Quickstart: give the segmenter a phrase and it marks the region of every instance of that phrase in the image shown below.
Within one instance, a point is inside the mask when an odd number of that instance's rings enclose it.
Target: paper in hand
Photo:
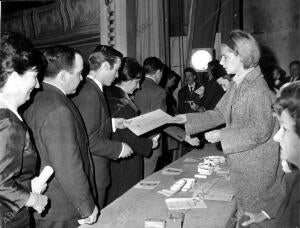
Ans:
[[[172,123],[174,122],[174,118],[165,112],[160,109],[138,116],[124,121],[124,125],[134,133],[138,136],[148,132],[161,126],[165,124]]]

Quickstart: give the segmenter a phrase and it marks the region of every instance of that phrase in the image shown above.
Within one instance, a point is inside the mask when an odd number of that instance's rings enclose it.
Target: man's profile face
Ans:
[[[66,91],[67,94],[71,94],[75,93],[77,88],[79,84],[82,79],[82,75],[81,75],[83,68],[83,60],[80,54],[76,53],[75,56],[74,64],[73,68],[71,72],[67,72],[68,76],[67,85],[68,83],[68,91]]]
[[[116,58],[115,65],[114,63],[113,68],[109,67],[109,69],[108,69],[104,78],[103,83],[106,86],[110,86],[113,82],[118,76],[118,71],[120,67],[121,63],[121,59],[120,58]]]

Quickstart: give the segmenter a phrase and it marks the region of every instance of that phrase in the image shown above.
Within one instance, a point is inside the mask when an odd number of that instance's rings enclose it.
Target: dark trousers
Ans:
[[[97,204],[99,211],[105,207],[106,199],[107,192],[107,188],[97,188]]]

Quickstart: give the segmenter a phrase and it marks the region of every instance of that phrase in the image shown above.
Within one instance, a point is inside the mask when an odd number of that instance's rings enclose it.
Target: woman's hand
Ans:
[[[219,130],[215,130],[205,133],[205,137],[208,142],[213,143],[219,142],[221,139],[221,131]]]
[[[39,214],[42,213],[48,203],[48,198],[47,196],[31,192],[28,200],[25,206],[34,208]]]
[[[196,137],[191,138],[190,135],[186,135],[185,137],[185,141],[191,145],[194,146],[198,146],[200,142],[200,140]]]

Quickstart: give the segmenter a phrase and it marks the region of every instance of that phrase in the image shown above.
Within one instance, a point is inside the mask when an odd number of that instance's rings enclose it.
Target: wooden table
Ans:
[[[162,175],[161,171],[159,171],[146,178],[145,180],[161,180],[160,184],[153,190],[145,190],[132,188],[102,210],[99,218],[96,224],[92,225],[83,225],[79,227],[84,228],[98,227],[105,228],[144,228],[144,220],[147,218],[153,218],[167,220],[171,212],[167,208],[165,201],[166,197],[163,195],[156,192],[163,189],[169,189],[172,184],[178,179],[186,177],[194,177],[194,175],[197,171],[197,163],[187,164],[182,161],[189,156],[194,156],[201,157],[211,155],[223,155],[218,151],[217,151],[214,145],[210,144],[205,146],[204,150],[194,150],[167,166],[171,167],[183,169],[183,173],[178,176],[170,176]],[[183,227],[186,228],[217,228],[226,227],[229,219],[236,209],[235,199],[229,202],[211,201],[205,201],[207,208],[203,209],[192,209],[186,212]],[[181,192],[176,194],[176,197],[191,197],[192,193]],[[200,180],[204,182],[208,180],[204,179]],[[213,176],[209,178],[214,178]]]

